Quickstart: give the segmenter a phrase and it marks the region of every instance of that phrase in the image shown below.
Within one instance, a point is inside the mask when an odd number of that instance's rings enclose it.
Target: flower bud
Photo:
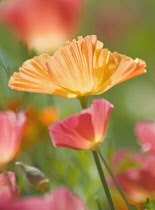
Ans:
[[[17,161],[15,164],[20,166],[24,172],[29,182],[34,186],[35,186],[36,189],[46,192],[49,190],[49,182],[50,180],[37,168],[33,166],[31,166],[24,164],[21,162]]]

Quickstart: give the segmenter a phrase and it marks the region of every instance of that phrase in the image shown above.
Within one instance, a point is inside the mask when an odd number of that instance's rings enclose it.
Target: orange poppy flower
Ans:
[[[113,189],[112,193],[113,192],[112,196],[113,196],[114,205],[116,210],[128,210],[128,208],[126,204],[120,195],[117,191]],[[132,200],[127,197],[129,203],[135,206],[136,206],[137,209],[135,210],[143,210],[144,208],[143,209],[143,204],[139,203],[136,202]]]
[[[103,43],[97,40],[97,37],[94,35],[84,37],[78,37],[78,41],[74,40],[71,42],[67,42],[67,46],[55,52],[54,56],[50,56],[45,54],[32,58],[34,59],[27,60],[19,70],[19,73],[14,73],[9,82],[9,86],[13,89],[23,91],[34,92],[38,92],[52,94],[58,96],[68,98],[79,98],[83,96],[97,95],[102,93],[106,91],[115,85],[131,78],[142,74],[146,72],[145,67],[146,66],[145,62],[139,59],[133,59],[124,55],[119,54],[116,52],[112,53],[107,49],[103,48]]]
[[[39,110],[38,115],[38,119],[42,126],[46,128],[48,126],[52,123],[59,119],[60,115],[59,111],[58,110],[55,106],[49,106],[45,107]]]

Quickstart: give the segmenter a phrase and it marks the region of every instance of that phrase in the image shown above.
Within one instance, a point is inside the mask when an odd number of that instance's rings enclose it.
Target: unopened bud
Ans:
[[[21,167],[30,183],[34,186],[36,187],[36,189],[46,192],[49,190],[49,182],[50,180],[37,168],[33,166],[31,166],[24,164],[21,162],[17,161],[15,164],[15,165],[19,165]]]

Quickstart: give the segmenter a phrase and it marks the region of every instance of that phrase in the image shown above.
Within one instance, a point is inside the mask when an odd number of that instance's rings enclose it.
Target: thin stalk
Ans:
[[[80,102],[81,106],[83,109],[87,108],[87,106],[88,96],[83,96],[78,98]]]
[[[98,209],[99,210],[103,210],[97,197],[95,197],[96,202]]]
[[[105,176],[102,169],[99,159],[98,155],[96,151],[91,152],[93,153],[94,160],[96,164],[96,166],[98,170],[102,184],[103,187],[109,204],[111,210],[115,210],[111,196],[109,190],[105,177]]]
[[[105,177],[104,173],[102,169],[98,155],[96,151],[91,152],[93,153],[94,160],[96,164],[96,166],[98,170],[102,184],[103,187],[107,198],[109,203],[110,208],[111,210],[115,210],[114,206],[109,190]],[[88,107],[87,104],[88,100],[88,96],[83,96],[78,98],[80,102],[82,109],[84,109]]]
[[[99,148],[98,149],[97,151],[96,151],[100,157],[108,172],[112,178],[119,192],[126,204],[129,210],[130,210],[130,205],[126,197],[126,196],[117,180],[114,175],[112,171],[106,162]]]

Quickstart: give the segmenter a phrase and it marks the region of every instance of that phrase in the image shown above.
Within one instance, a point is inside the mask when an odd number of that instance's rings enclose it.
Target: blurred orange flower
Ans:
[[[115,190],[114,190],[112,195],[114,204],[116,210],[128,210],[128,208],[126,204],[119,193]],[[137,210],[144,210],[143,207],[143,205],[139,203],[135,202],[128,198],[127,198],[129,203],[136,206]]]
[[[79,20],[82,8],[83,2],[82,0],[23,0],[16,0],[10,1],[5,2],[1,7],[0,13],[4,23],[5,21],[12,29],[21,41],[28,44],[29,49],[35,49],[39,53],[48,53],[54,50],[65,43],[65,40],[72,38],[75,33]]]
[[[42,125],[46,127],[50,125],[52,123],[59,119],[60,116],[57,108],[53,106],[48,106],[46,107],[45,107],[39,110],[38,115],[38,119]]]
[[[78,37],[78,41],[74,40],[71,42],[67,42],[67,46],[55,52],[55,53],[52,57],[48,55],[43,54],[39,56],[29,60],[27,60],[19,70],[19,73],[15,72],[11,78],[10,77],[9,86],[13,89],[23,91],[34,92],[38,92],[51,94],[62,97],[69,98],[79,98],[83,96],[87,96],[100,94],[106,91],[115,85],[131,78],[137,76],[146,72],[145,67],[146,66],[145,62],[139,59],[134,60],[127,56],[116,53],[117,52],[112,53],[107,49],[103,48],[103,43],[97,40],[97,37],[94,35],[84,37]]]
[[[31,104],[27,104],[24,110],[27,119],[26,120],[23,130],[22,146],[28,148],[28,147],[33,145],[33,144],[44,136],[45,138],[45,131],[47,131],[47,128],[50,124],[59,119],[60,115],[58,109],[53,105],[40,108],[37,107]],[[8,109],[9,110],[16,111],[20,109],[23,105],[22,99],[17,98],[15,97],[8,101],[4,108]]]

